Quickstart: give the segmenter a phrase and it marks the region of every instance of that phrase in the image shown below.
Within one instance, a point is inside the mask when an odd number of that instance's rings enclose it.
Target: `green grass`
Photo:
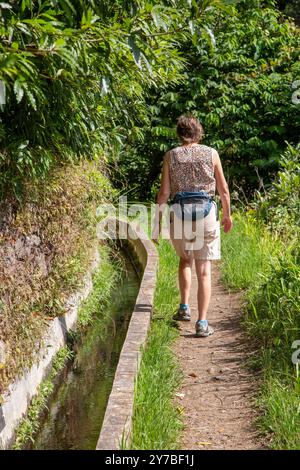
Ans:
[[[147,344],[143,354],[135,391],[134,413],[133,420],[133,432],[131,444],[131,449],[156,450],[176,449],[179,444],[178,439],[182,425],[180,417],[180,409],[175,407],[173,401],[174,394],[181,381],[182,375],[177,361],[171,348],[174,341],[178,336],[178,330],[171,318],[179,299],[176,283],[178,264],[178,259],[171,245],[165,240],[161,240],[159,246],[159,268],[154,303],[154,313]]]
[[[274,241],[263,225],[254,220],[252,212],[234,213],[234,223],[232,231],[227,234],[222,233],[222,259],[221,263],[222,279],[229,287],[236,289],[246,289],[253,285],[257,282],[259,274],[268,270],[270,256],[280,249],[280,244],[278,240]]]
[[[272,374],[266,378],[262,387],[260,395],[258,399],[258,404],[263,412],[259,419],[258,424],[263,433],[271,433],[270,448],[280,450],[300,450],[300,396],[298,387],[292,387],[291,383],[287,383],[277,374]]]
[[[85,327],[92,323],[95,316],[99,310],[99,306],[103,306],[110,300],[113,286],[117,285],[117,283],[121,275],[124,268],[122,264],[122,258],[119,257],[117,249],[113,250],[106,245],[100,247],[99,252],[101,261],[98,269],[93,273],[93,290],[85,301],[82,302],[78,312],[78,327]],[[105,313],[110,311],[100,308]],[[114,259],[112,259],[112,253],[115,253]]]
[[[269,437],[270,447],[276,449],[300,449],[300,392],[298,372],[292,362],[292,342],[300,338],[300,280],[299,249],[297,244],[286,242],[277,238],[255,219],[253,212],[235,214],[233,231],[223,236],[221,269],[223,278],[230,287],[236,289],[245,288],[245,312],[243,324],[256,351],[249,366],[261,371],[260,389],[258,393],[257,404],[261,411],[257,424],[261,431]]]

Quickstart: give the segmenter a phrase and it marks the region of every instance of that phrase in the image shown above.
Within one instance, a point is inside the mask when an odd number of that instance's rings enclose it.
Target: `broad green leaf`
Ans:
[[[14,84],[14,90],[17,102],[18,104],[21,101],[24,95],[24,90],[21,84],[17,79]]]

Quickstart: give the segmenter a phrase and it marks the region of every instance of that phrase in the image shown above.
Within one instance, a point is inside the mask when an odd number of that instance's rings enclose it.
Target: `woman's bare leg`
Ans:
[[[180,258],[179,265],[178,278],[179,276],[179,284],[181,299],[181,303],[184,304],[189,304],[189,299],[191,286],[192,276],[191,270],[192,266],[192,260],[190,261],[185,260],[184,258]]]
[[[195,265],[198,282],[198,292],[197,296],[198,300],[198,310],[199,320],[206,320],[207,313],[210,301],[211,295],[211,260],[195,260]]]

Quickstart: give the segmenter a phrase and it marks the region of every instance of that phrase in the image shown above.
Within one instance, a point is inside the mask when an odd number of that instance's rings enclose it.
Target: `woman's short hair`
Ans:
[[[177,125],[177,134],[182,143],[186,144],[195,142],[199,142],[204,136],[204,131],[203,127],[197,118],[191,114],[182,115],[178,118]]]

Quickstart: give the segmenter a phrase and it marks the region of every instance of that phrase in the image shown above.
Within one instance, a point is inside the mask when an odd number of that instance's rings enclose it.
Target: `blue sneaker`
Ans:
[[[191,321],[190,308],[189,306],[184,308],[179,307],[177,311],[173,316],[173,320],[180,321]]]
[[[195,325],[196,332],[196,336],[199,337],[206,337],[213,334],[214,333],[214,329],[210,326],[206,320],[198,320]]]

